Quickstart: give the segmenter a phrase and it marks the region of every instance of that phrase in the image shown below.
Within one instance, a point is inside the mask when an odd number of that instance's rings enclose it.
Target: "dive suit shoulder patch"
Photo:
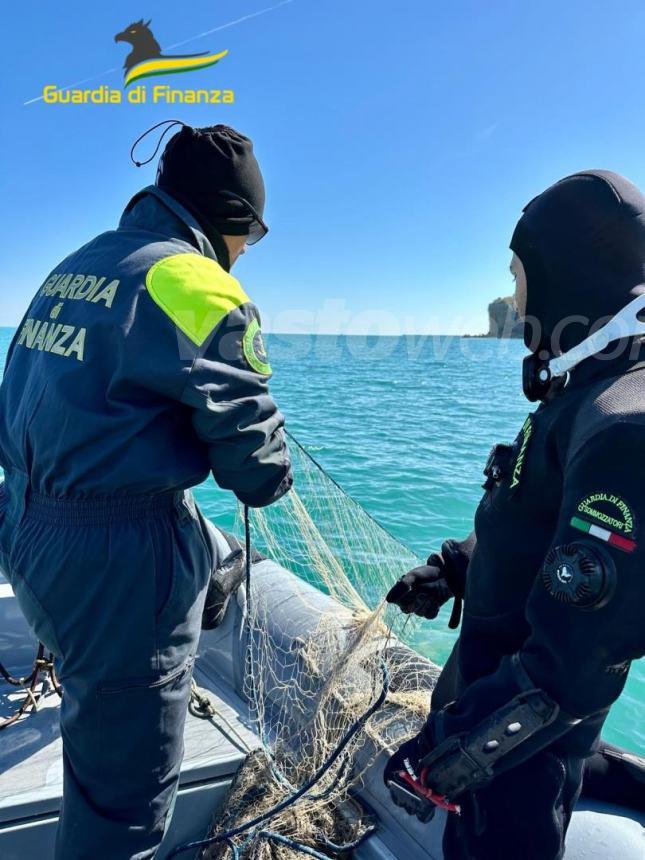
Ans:
[[[570,521],[570,525],[577,530],[599,539],[610,545],[625,552],[633,552],[636,548],[636,523],[633,511],[629,504],[620,496],[606,492],[596,492],[587,495],[578,502],[574,515]]]
[[[160,260],[153,264],[146,274],[146,288],[153,300],[186,336],[197,346],[201,346],[221,320],[231,311],[250,300],[237,280],[227,272],[215,261],[196,253],[179,253]]]
[[[254,318],[248,325],[244,333],[242,341],[243,353],[246,360],[249,365],[260,374],[268,376],[272,375],[272,370],[268,360],[268,356],[265,348],[261,330],[258,320]]]

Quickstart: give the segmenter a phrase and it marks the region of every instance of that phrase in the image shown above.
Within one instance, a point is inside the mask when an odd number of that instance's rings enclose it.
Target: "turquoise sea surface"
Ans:
[[[388,530],[421,557],[438,548],[446,537],[464,537],[471,529],[474,511],[481,495],[482,471],[490,448],[495,442],[513,441],[530,407],[521,392],[521,360],[525,350],[521,342],[449,337],[346,337],[303,335],[273,335],[266,338],[274,374],[271,387],[291,430],[328,473]],[[606,739],[645,755],[645,660],[634,664],[625,691],[612,710],[605,731]],[[455,635],[447,629],[445,612],[437,621],[423,624],[416,639],[419,650],[441,663],[448,654]],[[230,525],[235,509],[234,498],[208,481],[194,492],[205,513],[221,525]],[[0,358],[2,364],[13,330],[0,328]]]

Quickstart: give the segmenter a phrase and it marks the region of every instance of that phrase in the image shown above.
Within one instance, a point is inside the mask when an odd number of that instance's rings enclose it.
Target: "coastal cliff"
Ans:
[[[522,337],[523,329],[523,324],[519,319],[511,296],[497,298],[488,305],[489,323],[489,329],[486,337],[505,338],[518,338]]]

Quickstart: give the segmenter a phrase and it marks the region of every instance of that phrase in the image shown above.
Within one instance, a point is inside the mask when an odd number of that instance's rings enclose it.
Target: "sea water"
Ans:
[[[445,337],[345,337],[302,335],[273,335],[266,338],[274,375],[271,385],[291,431],[324,468],[356,500],[389,531],[423,558],[449,537],[462,538],[470,532],[475,509],[481,496],[482,470],[492,444],[513,441],[531,407],[521,394],[521,361],[525,350],[519,341]],[[611,711],[604,733],[607,740],[645,754],[645,660],[634,664],[624,692]],[[447,610],[437,620],[420,625],[416,646],[432,660],[444,661],[456,635],[447,629]],[[231,524],[235,508],[234,498],[208,481],[194,492],[205,514],[226,527]],[[3,362],[12,330],[0,329],[0,358]]]

